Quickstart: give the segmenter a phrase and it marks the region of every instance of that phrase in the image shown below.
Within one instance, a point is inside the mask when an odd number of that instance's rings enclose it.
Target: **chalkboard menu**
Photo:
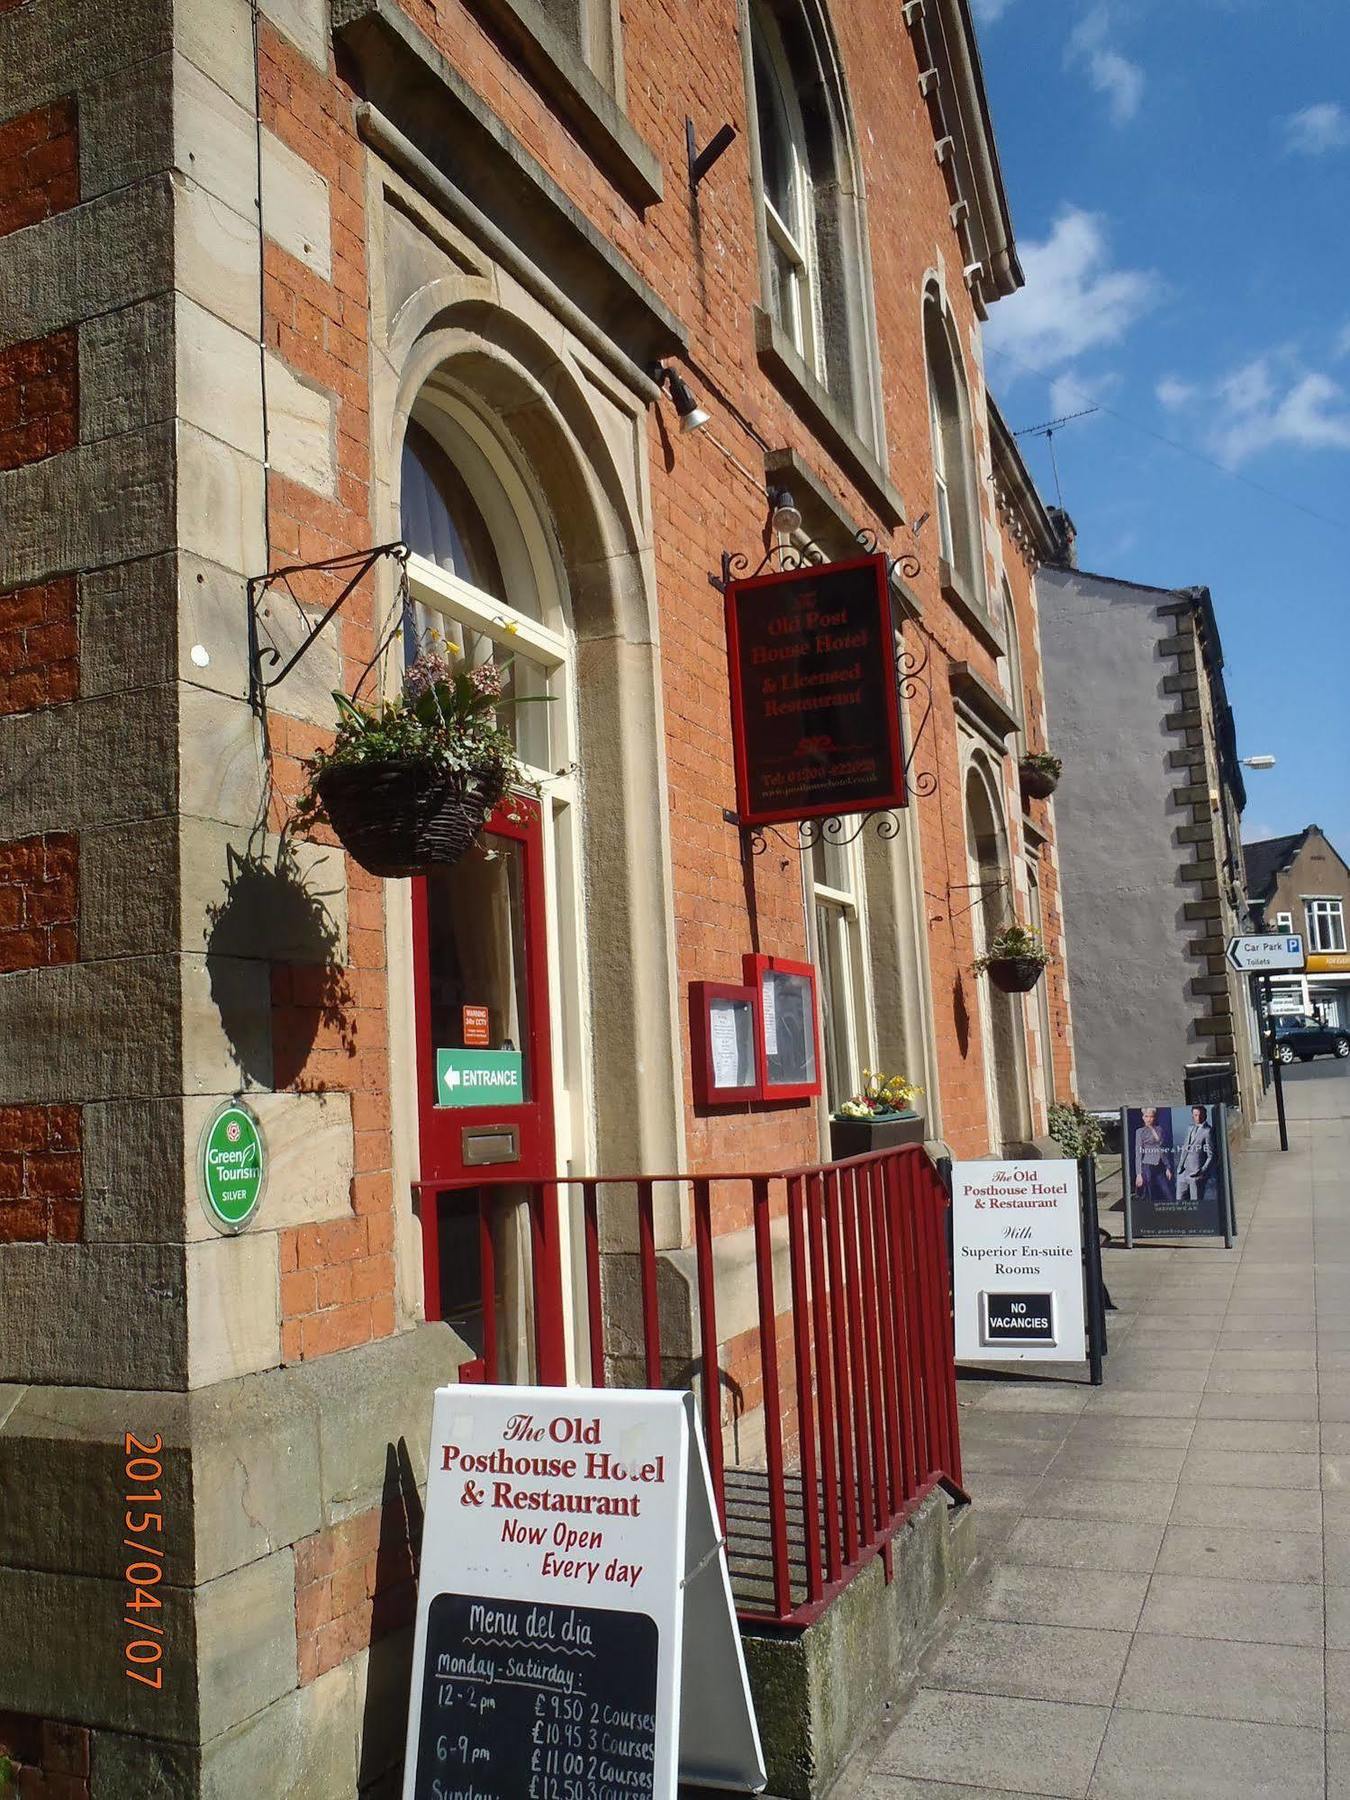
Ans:
[[[418,1739],[415,1800],[589,1800],[602,1793],[609,1800],[647,1800],[654,1790],[659,1628],[647,1614],[442,1593],[430,1605]]]
[[[726,591],[726,615],[739,818],[744,825],[881,809],[906,803],[899,719],[895,646],[885,556],[877,555],[730,583]]]

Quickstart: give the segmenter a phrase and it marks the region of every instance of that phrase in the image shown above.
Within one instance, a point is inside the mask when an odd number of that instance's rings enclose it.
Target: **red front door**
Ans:
[[[427,1317],[448,1319],[485,1358],[487,1379],[497,1378],[498,1346],[525,1342],[533,1335],[533,1319],[519,1316],[527,1282],[538,1304],[540,1282],[556,1280],[556,1195],[536,1185],[556,1175],[542,821],[538,802],[512,796],[494,815],[478,843],[461,861],[412,883],[422,1217]]]

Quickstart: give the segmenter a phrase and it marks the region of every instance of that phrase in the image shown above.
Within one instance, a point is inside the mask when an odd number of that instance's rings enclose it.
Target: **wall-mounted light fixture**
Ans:
[[[1240,759],[1241,766],[1255,770],[1263,771],[1276,767],[1277,760],[1275,755],[1264,753]]]
[[[770,489],[768,496],[770,507],[770,527],[773,534],[790,537],[802,527],[802,516],[794,501],[791,492],[785,488]]]
[[[710,422],[710,415],[703,409],[682,377],[670,365],[656,364],[651,371],[652,377],[658,387],[668,390],[678,415],[681,433],[691,433],[701,429]]]

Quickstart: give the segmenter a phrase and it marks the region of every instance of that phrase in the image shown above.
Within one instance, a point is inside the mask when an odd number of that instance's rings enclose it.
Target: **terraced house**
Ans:
[[[792,1172],[828,1163],[831,1115],[879,1067],[919,1086],[917,1139],[963,1156],[1033,1145],[1074,1078],[1052,804],[1023,793],[1018,760],[1046,747],[1034,575],[1057,539],[982,377],[981,320],[1021,279],[966,0],[499,0],[0,0],[0,1382],[0,1742],[34,1790],[101,1797],[395,1792],[406,1716],[411,1606],[432,1389],[472,1377],[695,1381],[726,1494],[797,1467],[815,1374],[793,1306]],[[857,559],[879,551],[898,659],[908,804],[830,824],[750,829],[738,813],[722,582],[737,571]],[[518,757],[538,791],[506,799],[469,855],[406,880],[369,873],[330,831],[294,831],[307,758],[332,740],[334,693],[391,696],[432,633],[452,663],[506,689]],[[876,1507],[817,1567],[737,1565],[743,1617],[806,1633],[826,1603],[876,1576],[898,1521],[939,1508],[938,1599],[961,1551],[942,1496],[956,1450],[932,1418],[915,1465],[857,1466]],[[1054,961],[1031,994],[1002,992],[970,967],[1002,924],[1038,924]],[[712,1002],[750,994],[746,1087],[699,1078]],[[828,1285],[888,1306],[901,1250],[862,1231]],[[150,1490],[162,1571],[155,1614],[127,1583],[128,1496]],[[825,1784],[838,1748],[816,1743],[781,1781]],[[905,1178],[931,1197],[934,1163],[916,1146]]]

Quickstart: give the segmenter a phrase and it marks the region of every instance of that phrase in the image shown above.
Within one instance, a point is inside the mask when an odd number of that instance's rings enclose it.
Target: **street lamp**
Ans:
[[[1270,770],[1276,766],[1277,760],[1275,756],[1270,754],[1260,754],[1239,759],[1241,766],[1255,770],[1262,771]]]

